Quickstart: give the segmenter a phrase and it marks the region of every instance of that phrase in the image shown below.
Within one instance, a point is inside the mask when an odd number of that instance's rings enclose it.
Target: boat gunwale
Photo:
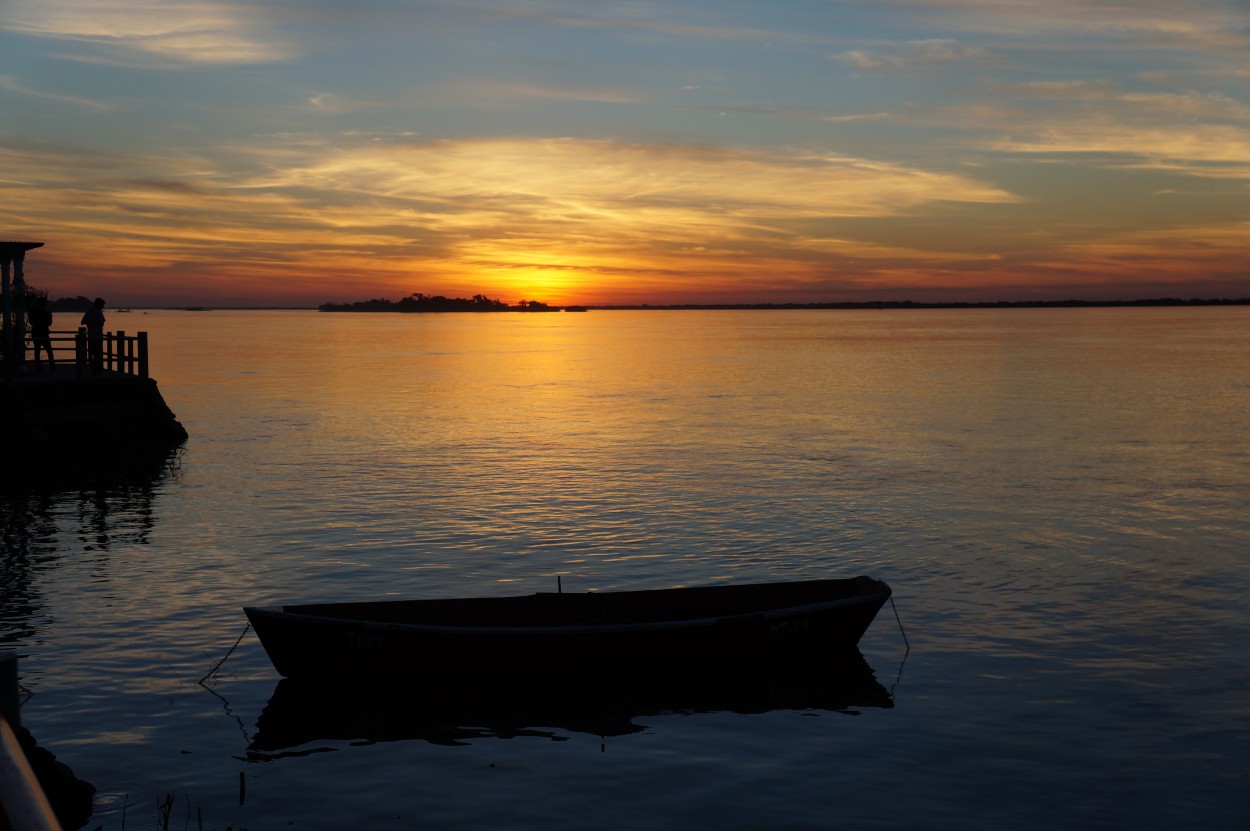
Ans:
[[[527,625],[523,624],[482,626],[426,623],[407,623],[286,611],[286,606],[244,607],[249,619],[254,612],[266,617],[296,622],[344,627],[349,626],[378,630],[447,635],[573,635],[587,633],[619,633],[704,628],[737,622],[768,621],[819,613],[843,607],[862,605],[879,601],[883,604],[891,595],[888,585],[880,580],[881,589],[818,602],[718,616],[650,621],[587,622],[564,624]]]

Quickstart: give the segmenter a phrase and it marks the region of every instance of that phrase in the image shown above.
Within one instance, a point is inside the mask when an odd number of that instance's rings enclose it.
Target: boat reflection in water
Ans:
[[[852,712],[861,707],[892,708],[893,700],[856,648],[828,655],[754,660],[738,664],[691,665],[644,672],[542,673],[443,680],[364,680],[354,684],[320,679],[281,679],[260,717],[248,751],[249,760],[265,760],[335,749],[317,742],[372,742],[418,740],[439,744],[462,744],[475,739],[530,736],[562,741],[564,733],[584,733],[604,737],[629,735],[648,729],[634,720],[657,715],[726,712],[754,714],[778,710],[809,710]]]

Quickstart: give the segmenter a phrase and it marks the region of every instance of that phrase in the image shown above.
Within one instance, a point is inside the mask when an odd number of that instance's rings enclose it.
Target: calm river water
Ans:
[[[22,655],[25,725],[99,792],[89,829],[161,828],[160,803],[172,798],[169,828],[543,828],[754,829],[1245,828],[1250,798],[1250,308],[1041,310],[644,312],[466,315],[319,314],[314,312],[110,312],[108,328],[150,332],[154,378],[191,437],[173,470],[155,481],[6,500],[0,645]],[[516,679],[479,692],[424,688],[359,696],[285,690],[252,634],[201,684],[244,631],[243,605],[316,600],[516,593],[601,590],[862,574],[890,582],[902,627],[888,604],[860,645],[872,677],[851,691],[818,677],[747,695],[729,678],[710,697],[675,688],[650,705],[612,714],[621,730],[585,725],[586,701],[539,688],[545,705],[500,716],[492,707],[534,698]],[[536,666],[564,666],[569,656],[534,655]]]

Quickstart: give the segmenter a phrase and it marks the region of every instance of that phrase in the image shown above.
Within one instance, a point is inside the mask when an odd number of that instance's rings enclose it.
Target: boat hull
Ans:
[[[317,677],[479,675],[565,669],[603,669],[738,660],[748,657],[787,655],[814,650],[855,646],[891,592],[882,581],[861,577],[851,579],[628,592],[532,595],[525,598],[488,598],[458,601],[422,601],[328,604],[244,609],[277,671],[285,677]]]

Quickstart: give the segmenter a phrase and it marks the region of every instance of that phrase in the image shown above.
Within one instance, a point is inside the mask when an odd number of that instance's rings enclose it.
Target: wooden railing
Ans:
[[[128,335],[123,331],[105,333],[101,346],[100,369],[149,378],[148,335],[144,332]],[[91,356],[85,328],[81,327],[76,330],[54,330],[49,333],[49,340],[52,347],[51,361],[44,350],[40,350],[38,363],[41,367],[50,364],[57,366],[74,365],[78,378],[88,373],[91,367]],[[34,341],[28,341],[20,352],[29,367],[35,368]]]
[[[101,354],[101,368],[144,378],[149,378],[148,335],[145,331],[130,335],[122,331],[104,333]],[[58,342],[68,341],[74,344],[74,361],[79,377],[89,372],[91,366],[89,345],[85,328],[79,328],[76,333],[53,332],[51,337],[55,354]],[[58,364],[66,361],[56,360]]]
[[[58,365],[72,365],[76,363],[76,338],[78,330],[52,330],[49,339],[53,347],[54,363]],[[26,363],[31,365],[35,364],[33,348],[33,342],[28,342],[25,349],[24,356]],[[42,363],[48,363],[48,357],[41,349],[39,357]]]

